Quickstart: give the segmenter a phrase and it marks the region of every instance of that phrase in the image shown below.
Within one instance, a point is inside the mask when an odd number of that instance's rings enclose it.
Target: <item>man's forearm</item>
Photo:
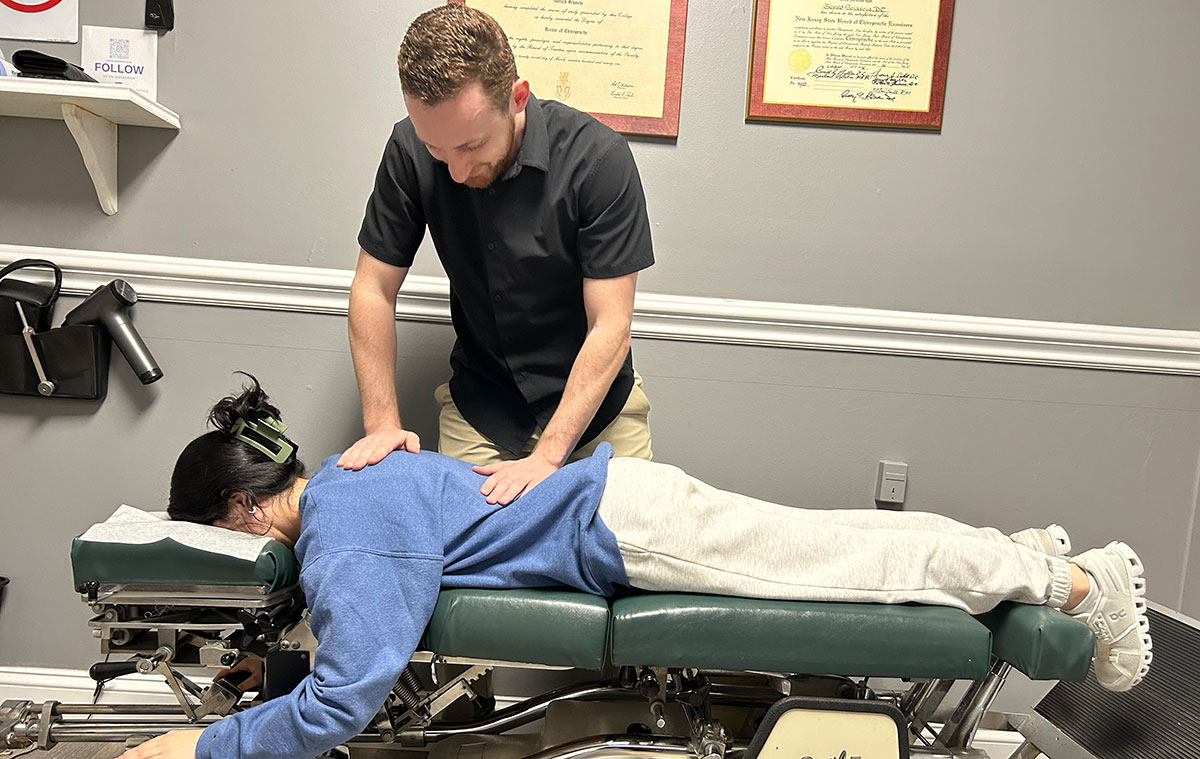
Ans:
[[[352,287],[349,308],[349,338],[353,362],[362,405],[364,429],[367,434],[391,424],[400,425],[395,383],[396,371],[396,349],[395,306],[377,293],[356,291]]]
[[[565,463],[608,392],[630,348],[630,332],[628,328],[596,327],[589,332],[572,367],[559,406],[544,430],[534,452],[558,466]]]

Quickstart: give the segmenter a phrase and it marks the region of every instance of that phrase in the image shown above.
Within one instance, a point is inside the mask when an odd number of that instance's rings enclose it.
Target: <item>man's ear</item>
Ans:
[[[512,98],[510,104],[511,111],[514,116],[524,111],[528,102],[530,95],[530,85],[528,80],[519,78],[512,84]]]

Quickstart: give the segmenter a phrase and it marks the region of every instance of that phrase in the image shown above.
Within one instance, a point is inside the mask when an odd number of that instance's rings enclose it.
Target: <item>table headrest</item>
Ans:
[[[96,524],[79,536],[79,541],[131,545],[143,545],[169,539],[187,547],[253,562],[272,539],[267,537],[250,535],[223,528],[170,519],[166,512],[150,512],[122,504],[104,521]]]

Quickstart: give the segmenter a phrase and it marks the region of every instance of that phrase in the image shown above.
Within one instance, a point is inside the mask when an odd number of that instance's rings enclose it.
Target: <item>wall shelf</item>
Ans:
[[[122,124],[180,130],[180,120],[177,114],[124,85],[28,78],[0,77],[0,116],[8,116],[64,120],[78,146],[104,212],[110,215],[117,213],[117,125]]]

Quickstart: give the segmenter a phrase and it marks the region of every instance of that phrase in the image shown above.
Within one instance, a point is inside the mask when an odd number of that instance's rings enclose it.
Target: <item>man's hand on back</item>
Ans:
[[[414,453],[420,452],[420,440],[417,434],[397,426],[389,426],[366,435],[343,453],[337,462],[337,466],[350,470],[357,470],[380,461],[393,451],[402,450]]]
[[[538,454],[536,450],[530,456],[522,459],[483,466],[474,466],[473,471],[480,474],[489,475],[480,490],[489,504],[507,505],[555,472],[559,467]]]

